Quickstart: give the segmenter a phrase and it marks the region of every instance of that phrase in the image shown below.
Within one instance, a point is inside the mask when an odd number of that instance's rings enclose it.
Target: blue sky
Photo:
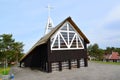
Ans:
[[[51,17],[53,21],[54,25],[56,25],[60,23],[62,21],[69,16],[71,16],[74,21],[79,27],[82,31],[87,37],[90,40],[91,44],[96,43],[98,43],[100,48],[113,47],[120,47],[120,4],[120,0],[0,0],[0,34],[13,34],[13,38],[15,38],[17,42],[18,41],[22,42],[25,44],[24,49],[25,51],[23,52],[27,52],[35,43],[37,41],[44,35],[45,27],[47,22],[48,12],[47,8],[45,7],[49,4],[53,7],[55,8],[51,10]]]

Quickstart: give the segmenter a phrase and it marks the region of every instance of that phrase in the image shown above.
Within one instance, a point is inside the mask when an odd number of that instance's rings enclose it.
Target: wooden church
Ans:
[[[24,67],[38,68],[42,70],[43,71],[48,72],[52,72],[54,70],[62,71],[64,69],[80,68],[81,64],[81,60],[82,61],[84,65],[82,66],[86,67],[88,66],[87,45],[89,42],[89,40],[87,38],[78,27],[71,18],[72,17],[69,17],[67,18],[59,24],[56,27],[52,28],[52,23],[50,21],[52,20],[48,20],[49,23],[48,24],[49,27],[46,28],[51,30],[47,34],[45,31],[45,36],[40,39],[29,51],[20,61],[20,65],[21,67],[24,63]]]

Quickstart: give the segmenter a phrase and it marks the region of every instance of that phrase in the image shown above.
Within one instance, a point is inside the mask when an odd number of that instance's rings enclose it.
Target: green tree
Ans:
[[[106,47],[105,53],[106,52],[107,54],[111,54],[112,50],[111,47]]]
[[[23,45],[24,47],[23,43],[19,42],[15,42],[14,44],[13,42],[13,48],[15,56],[15,59],[18,64],[19,59],[20,60],[22,52],[21,54],[22,51],[23,53]]]
[[[97,43],[96,43],[92,45],[89,45],[88,48],[88,52],[90,56],[95,58],[97,60],[101,60],[103,57],[103,53],[105,52],[101,49],[99,47]]]
[[[110,47],[106,47],[106,50],[105,50],[107,54],[111,54],[113,50],[113,52],[118,52],[120,55],[120,48]]]
[[[6,61],[6,63],[9,63],[13,61],[16,62],[14,61],[18,62],[19,59],[21,54],[23,53],[23,46],[24,46],[22,42],[15,42],[15,39],[12,38],[12,34],[3,34],[1,35],[0,36],[0,59],[4,61]]]
[[[102,60],[104,56],[104,52],[106,52],[104,50],[99,48],[98,51],[98,55],[97,56],[98,60]]]
[[[115,51],[119,53],[120,56],[120,48],[115,48]]]
[[[95,57],[97,57],[98,51],[98,46],[99,48],[98,44],[95,44],[88,46],[88,51],[90,56]]]
[[[2,60],[7,62],[7,59],[8,55],[6,54],[10,53],[11,49],[11,44],[15,41],[12,39],[12,35],[8,35],[5,34],[1,35],[0,36],[0,47],[1,45],[0,51],[2,52],[0,52],[2,55]]]

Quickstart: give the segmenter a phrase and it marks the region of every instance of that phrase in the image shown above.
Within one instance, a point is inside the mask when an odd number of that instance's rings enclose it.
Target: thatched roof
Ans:
[[[81,36],[87,44],[88,43],[90,42],[87,38],[78,27],[73,21],[71,18],[72,17],[69,17],[67,18],[59,24],[52,30],[47,34],[39,40],[38,41],[28,52],[21,60],[21,61],[28,56],[31,52],[32,51],[38,46],[42,45],[43,44],[47,43],[47,42],[54,33],[58,30],[59,30],[60,27],[67,21],[71,23],[71,24],[78,33],[80,36],[81,34]]]

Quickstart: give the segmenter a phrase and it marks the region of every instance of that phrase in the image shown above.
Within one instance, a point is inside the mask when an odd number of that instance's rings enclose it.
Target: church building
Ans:
[[[55,70],[61,71],[65,69],[80,68],[82,64],[85,67],[89,66],[88,65],[87,47],[87,45],[89,42],[89,40],[87,38],[71,18],[72,17],[68,17],[55,27],[53,27],[53,24],[50,18],[48,18],[48,22],[46,28],[45,35],[39,40],[38,41],[20,61],[20,65],[21,67],[24,63],[24,67],[38,68],[43,71],[47,72],[51,72]]]

